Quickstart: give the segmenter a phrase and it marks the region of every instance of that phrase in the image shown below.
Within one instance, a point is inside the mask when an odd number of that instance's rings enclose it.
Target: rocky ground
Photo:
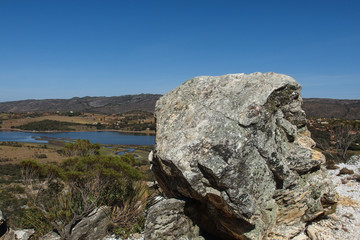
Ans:
[[[360,239],[360,183],[356,176],[360,176],[360,161],[350,164],[345,164],[343,163],[336,165],[340,168],[328,171],[327,175],[332,181],[339,195],[340,202],[337,205],[335,212],[324,219],[308,226],[307,231],[307,236],[304,235],[302,239],[305,240],[311,239],[312,240],[355,240]],[[144,238],[143,234],[135,234],[135,235],[125,240],[143,240]],[[340,170],[345,168],[352,171],[350,174],[339,174]],[[123,240],[121,239],[109,236],[103,240]]]
[[[338,169],[328,170],[327,174],[334,184],[339,195],[340,200],[336,207],[336,211],[320,221],[313,223],[307,227],[307,235],[299,236],[303,240],[355,240],[360,239],[360,184],[359,180],[360,172],[360,161],[356,161],[351,164],[338,164]],[[114,236],[106,236],[103,240],[144,240],[144,234],[135,234],[126,239],[117,238]],[[19,239],[25,239],[22,231],[16,231],[15,234]],[[341,172],[349,172],[346,174],[338,174]],[[347,169],[351,171],[342,170],[343,169]]]
[[[355,240],[360,239],[360,181],[355,179],[360,175],[360,161],[351,164],[346,164],[342,163],[337,165],[340,168],[332,170],[328,170],[327,175],[332,181],[339,195],[340,200],[336,207],[336,211],[324,219],[308,226],[307,231],[307,236],[304,235],[302,239],[305,240]],[[109,236],[103,239],[105,240],[143,240],[144,238],[143,234],[136,234],[126,239],[120,239],[113,236]],[[342,168],[350,170],[350,174],[339,174]]]
[[[332,170],[328,170],[328,176],[332,181],[339,195],[340,200],[336,208],[336,212],[328,216],[327,218],[308,226],[307,231],[308,236],[313,240],[353,240],[360,239],[360,165],[360,160],[351,164],[338,164],[339,169]],[[348,172],[348,174],[338,174],[341,172]],[[347,169],[351,171],[342,170],[343,169]]]

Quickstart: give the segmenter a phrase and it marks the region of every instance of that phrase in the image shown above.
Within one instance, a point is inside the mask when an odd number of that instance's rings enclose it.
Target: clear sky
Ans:
[[[27,99],[63,98],[90,96],[116,96],[128,94],[151,93],[166,93],[188,79],[201,75],[221,75],[231,73],[274,72],[287,74],[295,78],[303,86],[302,97],[315,97],[360,99],[360,0],[338,0],[266,0],[262,1],[220,0],[85,0],[0,0],[0,101],[7,101]]]

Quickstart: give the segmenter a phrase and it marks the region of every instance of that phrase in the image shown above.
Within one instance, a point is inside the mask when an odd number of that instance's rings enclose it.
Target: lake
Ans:
[[[91,143],[108,144],[131,145],[155,145],[155,135],[128,134],[119,132],[110,131],[88,132],[32,132],[10,131],[0,131],[0,141],[28,142],[33,143],[48,143],[48,140],[53,140],[70,141],[78,139],[88,139]]]

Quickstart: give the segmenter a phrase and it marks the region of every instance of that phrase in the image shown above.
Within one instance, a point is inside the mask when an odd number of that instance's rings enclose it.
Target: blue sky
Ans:
[[[0,101],[8,101],[26,99],[63,98],[90,96],[114,96],[143,93],[166,93],[188,79],[201,75],[221,75],[229,73],[275,72],[287,74],[295,78],[303,86],[302,97],[315,97],[360,99],[360,1],[340,0],[333,1],[329,0],[256,1],[198,0],[143,0],[0,0]]]

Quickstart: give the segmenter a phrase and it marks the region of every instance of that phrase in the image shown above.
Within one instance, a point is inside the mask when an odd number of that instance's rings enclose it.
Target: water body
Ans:
[[[33,143],[46,143],[50,140],[72,141],[78,139],[88,139],[91,143],[108,144],[131,145],[154,145],[155,141],[155,136],[151,135],[131,134],[110,131],[88,132],[32,132],[10,131],[0,131],[0,141],[28,142]]]
[[[135,149],[131,148],[127,148],[126,151],[122,151],[115,154],[119,155],[123,155],[127,153],[130,153],[135,151]]]

